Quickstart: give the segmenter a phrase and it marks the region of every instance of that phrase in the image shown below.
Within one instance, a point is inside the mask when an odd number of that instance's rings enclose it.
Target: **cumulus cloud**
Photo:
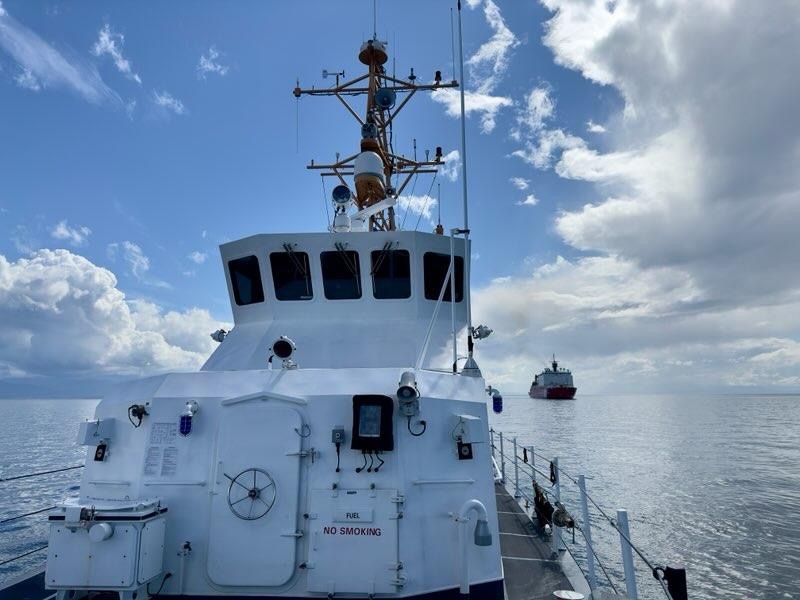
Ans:
[[[476,52],[464,61],[469,69],[472,89],[465,89],[465,113],[468,117],[474,113],[480,116],[481,131],[487,134],[492,132],[496,126],[496,118],[501,109],[512,106],[513,102],[510,98],[493,93],[508,69],[512,51],[521,43],[507,26],[497,5],[491,0],[484,0],[484,16],[493,33],[492,37],[480,46]],[[459,90],[449,88],[436,90],[430,95],[434,101],[444,105],[447,116],[460,117],[460,94]],[[470,3],[470,8],[478,7],[480,0]]]
[[[439,169],[440,174],[451,182],[455,182],[458,178],[461,165],[460,152],[457,150],[452,150],[442,157],[443,165]]]
[[[603,125],[596,123],[590,119],[587,121],[586,126],[587,131],[591,133],[605,133],[607,130]]]
[[[55,226],[51,229],[50,233],[53,238],[59,240],[66,241],[74,246],[81,246],[87,243],[88,237],[91,233],[91,229],[85,226],[70,227],[66,220],[62,220]]]
[[[524,129],[532,133],[537,132],[543,128],[546,121],[552,118],[555,112],[555,102],[552,96],[549,86],[536,86],[526,95],[525,102],[519,111],[517,117],[518,127],[511,132],[514,139],[520,139],[523,134],[521,130]]]
[[[524,206],[535,206],[539,203],[539,199],[532,193],[526,195],[524,199],[517,202],[517,205]]]
[[[496,332],[480,345],[479,363],[490,382],[517,391],[526,391],[534,374],[554,351],[574,370],[579,388],[586,392],[648,392],[764,388],[800,384],[797,374],[798,344],[795,340],[800,330],[800,305],[797,301],[767,306],[727,306],[712,302],[695,279],[679,268],[665,267],[642,270],[635,262],[615,257],[590,257],[571,261],[561,257],[524,275],[500,277],[475,292],[473,304],[476,322],[487,322]]]
[[[220,55],[215,46],[211,46],[208,51],[208,54],[201,55],[196,69],[198,77],[205,80],[209,74],[216,74],[220,76],[225,76],[229,70],[228,66],[223,65],[218,62]]]
[[[124,35],[112,31],[109,24],[105,24],[103,28],[98,31],[98,38],[91,48],[91,53],[98,58],[107,55],[112,59],[118,71],[136,83],[141,84],[141,79],[139,75],[133,71],[130,61],[123,56],[122,51],[124,44]]]
[[[528,189],[530,184],[530,180],[520,177],[513,177],[509,180],[513,186],[519,190],[523,191]]]
[[[496,126],[496,117],[501,109],[512,106],[513,102],[510,98],[466,90],[465,95],[465,113],[468,117],[474,113],[479,114],[481,125],[481,132],[490,134]],[[460,104],[460,95],[458,90],[449,89],[437,89],[431,93],[431,98],[435,101],[444,105],[447,115],[456,118],[460,117],[461,113]]]
[[[0,318],[4,324],[5,343],[0,346],[0,370],[13,375],[31,377],[97,377],[109,375],[143,375],[169,370],[193,370],[199,367],[215,347],[208,334],[221,326],[205,309],[193,308],[183,311],[166,311],[151,302],[128,300],[119,289],[114,274],[67,250],[39,250],[30,257],[11,261],[0,254]]]
[[[182,115],[186,112],[185,107],[181,100],[176,98],[166,91],[153,91],[153,102],[159,107],[165,110],[173,113],[177,115]]]
[[[586,140],[544,122],[537,134],[529,126],[515,155],[538,168],[553,168],[558,176],[594,184],[597,200],[565,210],[556,217],[555,230],[567,244],[595,257],[552,262],[529,275],[517,275],[479,291],[476,305],[497,332],[487,343],[500,345],[511,358],[495,372],[524,389],[536,364],[554,350],[574,366],[589,389],[717,389],[727,386],[797,386],[797,348],[800,337],[800,289],[791,257],[796,255],[796,233],[800,227],[800,120],[791,102],[800,95],[794,57],[800,55],[800,24],[794,2],[754,3],[738,0],[700,3],[678,0],[670,3],[592,0],[541,0],[553,13],[545,28],[544,42],[553,52],[556,62],[618,92],[625,106],[605,121],[604,149],[593,148]]]
[[[189,260],[196,264],[203,264],[206,260],[208,255],[204,252],[197,251],[195,250],[188,255]]]
[[[418,220],[410,222],[419,223],[419,218],[424,218],[433,224],[432,217],[433,211],[438,204],[437,199],[425,194],[423,195],[407,195],[401,196],[398,200],[398,205],[409,213],[418,216]]]
[[[51,87],[68,89],[94,104],[110,103],[121,105],[120,97],[107,86],[94,68],[75,57],[66,57],[31,30],[20,23],[10,15],[6,9],[0,7],[0,49],[4,50],[19,66],[22,75],[16,78],[18,85],[34,90]]]

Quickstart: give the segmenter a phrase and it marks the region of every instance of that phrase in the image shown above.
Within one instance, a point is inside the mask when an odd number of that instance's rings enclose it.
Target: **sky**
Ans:
[[[463,10],[470,221],[473,240],[473,311],[495,334],[478,343],[478,360],[489,382],[508,392],[524,392],[552,353],[573,370],[579,390],[586,393],[797,392],[800,388],[800,118],[795,107],[800,93],[800,12],[795,1],[707,0],[467,0]],[[322,70],[360,73],[356,50],[373,31],[372,1],[158,3],[1,0],[0,19],[0,378],[4,396],[97,395],[111,380],[200,367],[215,345],[208,333],[232,321],[217,245],[257,232],[323,231],[329,222],[320,178],[304,165],[356,150],[360,131],[341,106],[329,99],[292,97],[295,84],[325,86]],[[395,127],[395,148],[408,155],[441,146],[450,162],[439,176],[441,207],[430,179],[420,178],[401,200],[403,228],[432,230],[439,208],[446,228],[460,225],[461,200],[458,95],[444,90],[411,101]],[[377,34],[388,43],[394,72],[430,81],[436,69],[452,80],[451,1],[377,1]]]

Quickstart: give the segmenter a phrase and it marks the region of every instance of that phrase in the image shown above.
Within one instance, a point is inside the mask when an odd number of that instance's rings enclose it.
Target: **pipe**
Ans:
[[[476,499],[470,499],[464,503],[455,519],[459,526],[459,544],[461,548],[460,571],[461,571],[460,594],[469,594],[470,587],[469,576],[469,571],[468,548],[466,526],[469,521],[468,515],[472,511],[477,512],[478,522],[479,527],[481,522],[488,523],[488,515],[485,507],[483,503]]]

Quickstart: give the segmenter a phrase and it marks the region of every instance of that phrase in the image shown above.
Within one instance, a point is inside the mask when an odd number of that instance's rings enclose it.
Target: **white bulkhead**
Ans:
[[[147,500],[165,508],[162,568],[150,581],[155,589],[168,572],[162,595],[254,595],[272,597],[316,597],[419,596],[457,589],[463,569],[456,516],[467,501],[478,500],[488,509],[493,545],[477,547],[467,535],[470,584],[491,586],[490,598],[502,595],[502,576],[483,378],[455,374],[450,366],[451,303],[442,301],[423,368],[415,368],[436,304],[450,258],[450,238],[423,233],[393,231],[339,234],[258,235],[224,245],[221,250],[236,324],[200,372],[162,375],[122,385],[98,404],[95,422],[81,427],[81,442],[88,445],[79,504],[87,509],[109,503],[127,507]],[[70,555],[71,571],[85,570],[89,555],[110,547],[114,536]],[[398,401],[398,383],[404,371],[412,374],[403,379],[419,395],[418,404]],[[457,288],[455,310],[457,329],[465,327],[464,292]],[[137,568],[133,558],[117,558],[121,572]],[[48,582],[57,589],[80,588],[74,580]],[[459,455],[458,442],[472,444],[471,460]],[[463,269],[464,243],[455,242],[458,265]],[[75,529],[96,525],[89,511]],[[99,439],[105,454],[95,461]],[[281,335],[292,343],[278,349]],[[456,273],[459,289],[465,284]]]

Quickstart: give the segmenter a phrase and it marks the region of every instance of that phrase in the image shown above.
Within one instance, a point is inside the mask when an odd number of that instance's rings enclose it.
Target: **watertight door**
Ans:
[[[210,579],[218,585],[271,587],[285,584],[295,572],[296,525],[298,508],[301,438],[297,432],[302,430],[302,421],[298,412],[287,406],[258,401],[224,408],[218,435],[215,487],[212,501],[207,569]]]

